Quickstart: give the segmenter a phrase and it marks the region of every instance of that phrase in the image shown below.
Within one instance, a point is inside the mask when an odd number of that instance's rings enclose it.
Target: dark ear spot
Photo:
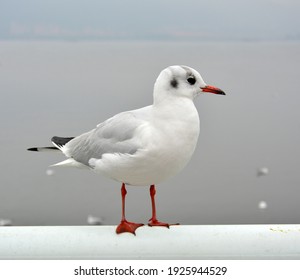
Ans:
[[[170,83],[170,84],[173,88],[177,88],[178,86],[178,81],[174,78],[173,78]]]

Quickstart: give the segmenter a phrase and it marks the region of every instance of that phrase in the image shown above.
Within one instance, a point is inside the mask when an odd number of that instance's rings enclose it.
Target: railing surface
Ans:
[[[115,231],[115,226],[53,226],[31,227],[0,227],[0,259],[300,259],[300,225],[293,225],[213,225],[173,226],[169,229],[165,228],[144,226],[136,230],[136,236],[128,233],[117,235]]]

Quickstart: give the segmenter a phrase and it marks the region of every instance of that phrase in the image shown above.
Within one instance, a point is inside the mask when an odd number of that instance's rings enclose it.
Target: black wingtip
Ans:
[[[52,142],[59,146],[63,146],[73,139],[75,138],[73,137],[63,137],[53,136],[51,139]]]
[[[39,148],[34,147],[33,148],[29,148],[26,150],[31,151],[36,151],[37,153],[38,149]]]
[[[41,152],[48,151],[55,151],[59,149],[56,147],[52,147],[52,146],[50,147],[37,147],[29,148],[26,150],[31,151],[39,152],[43,151]]]

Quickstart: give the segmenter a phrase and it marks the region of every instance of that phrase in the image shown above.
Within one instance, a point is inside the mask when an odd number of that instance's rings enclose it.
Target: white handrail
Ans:
[[[115,226],[54,226],[32,227],[0,227],[0,259],[300,259],[300,225],[206,225],[184,226],[180,225],[169,228],[151,227],[145,226],[138,229],[135,236],[128,233],[117,235],[115,231]]]

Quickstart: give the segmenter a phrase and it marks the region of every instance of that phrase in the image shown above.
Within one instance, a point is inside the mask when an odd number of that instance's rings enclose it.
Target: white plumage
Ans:
[[[100,124],[95,129],[76,137],[63,146],[59,146],[54,143],[69,159],[57,164],[80,167],[86,166],[99,173],[116,180],[127,184],[144,186],[158,183],[179,172],[189,161],[195,149],[200,130],[198,113],[194,105],[193,100],[202,90],[206,85],[198,72],[191,68],[178,66],[171,66],[161,72],[154,86],[154,100],[153,105],[131,111],[120,113]],[[187,81],[187,77],[195,77],[196,82],[192,85]]]

